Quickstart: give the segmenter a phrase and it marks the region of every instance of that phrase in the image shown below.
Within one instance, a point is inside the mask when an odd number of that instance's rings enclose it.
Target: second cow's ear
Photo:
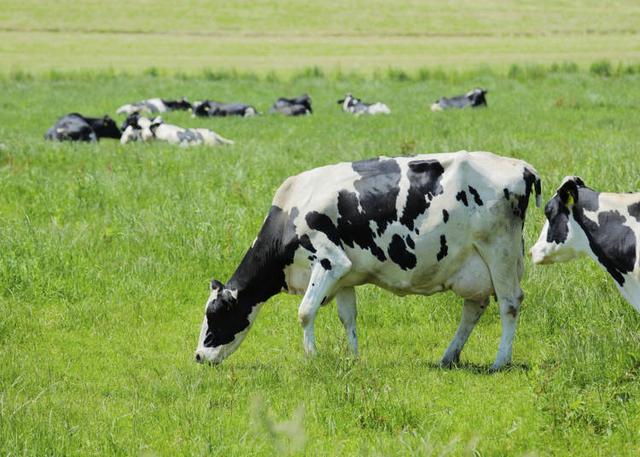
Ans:
[[[569,178],[565,178],[565,180],[561,186],[558,190],[557,193],[561,200],[566,206],[570,207],[574,205],[578,200],[578,187],[579,183],[583,184],[580,178],[571,177]]]
[[[222,290],[224,286],[221,282],[215,279],[212,279],[210,285],[211,292],[212,291],[216,290],[218,291]]]

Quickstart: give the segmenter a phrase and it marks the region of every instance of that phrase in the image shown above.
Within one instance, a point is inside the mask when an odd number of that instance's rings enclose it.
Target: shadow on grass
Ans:
[[[492,375],[497,373],[512,372],[510,371],[519,372],[528,372],[532,368],[526,363],[520,363],[510,364],[505,368],[497,372],[491,371],[491,364],[480,364],[469,362],[461,362],[451,366],[452,367],[444,367],[438,362],[426,362],[420,365],[422,365],[428,368],[445,371],[451,371],[460,370],[475,374],[486,375]]]

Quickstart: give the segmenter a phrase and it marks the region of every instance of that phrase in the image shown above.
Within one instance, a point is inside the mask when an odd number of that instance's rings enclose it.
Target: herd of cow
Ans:
[[[450,290],[464,299],[461,322],[441,361],[444,367],[457,364],[464,345],[493,295],[498,303],[503,332],[492,371],[510,364],[517,319],[524,296],[520,283],[524,270],[524,223],[530,195],[535,193],[536,205],[540,207],[541,179],[533,167],[524,161],[483,152],[463,152],[391,158],[386,157],[319,167],[289,178],[278,189],[258,235],[227,284],[212,280],[195,357],[197,362],[219,363],[236,350],[245,338],[261,307],[269,298],[282,291],[304,295],[298,311],[306,353],[315,354],[314,321],[319,308],[334,299],[352,351],[357,354],[355,286],[373,283],[398,295],[414,294],[427,295]],[[545,207],[546,222],[530,253],[534,264],[562,262],[586,255],[596,260],[610,275],[624,298],[640,312],[640,193],[601,193],[587,187],[580,177],[567,176]],[[259,113],[253,106],[238,103],[226,104],[207,100],[191,105],[187,100],[171,101],[152,99],[118,108],[117,113],[129,116],[120,129],[111,118],[87,118],[75,113],[63,117],[44,135],[47,139],[96,141],[100,138],[119,138],[122,143],[158,139],[181,145],[234,143],[207,129],[185,129],[141,116],[176,110],[191,110],[194,116],[252,116]],[[431,110],[486,106],[486,90],[476,89],[463,96],[438,99]],[[291,99],[279,98],[270,111],[292,116],[312,114],[311,99],[307,94]],[[391,113],[384,103],[367,104],[348,94],[339,103],[344,111],[357,115]]]
[[[201,128],[185,128],[165,123],[159,115],[171,111],[190,111],[194,117],[221,117],[234,116],[251,117],[259,114],[258,110],[252,105],[241,103],[224,103],[208,100],[199,101],[192,104],[185,98],[178,100],[165,100],[158,97],[124,105],[117,109],[116,114],[128,116],[120,128],[108,114],[101,118],[86,117],[78,113],[71,113],[59,118],[56,122],[45,134],[45,139],[57,141],[97,141],[102,138],[120,139],[122,144],[134,141],[144,141],[159,140],[183,146],[233,144],[233,141],[224,138],[212,130]],[[486,90],[477,88],[464,95],[448,98],[441,98],[431,106],[431,111],[439,111],[444,109],[486,106]],[[307,94],[292,98],[279,98],[270,109],[269,113],[289,116],[312,115],[311,97]],[[364,115],[391,114],[389,107],[382,102],[366,103],[348,93],[345,98],[338,101],[344,112],[359,116]],[[142,115],[154,115],[152,119]]]

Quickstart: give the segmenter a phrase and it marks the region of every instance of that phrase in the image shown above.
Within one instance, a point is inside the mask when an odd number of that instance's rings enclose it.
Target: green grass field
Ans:
[[[528,269],[523,285],[526,295],[514,349],[514,367],[498,374],[487,374],[499,342],[500,322],[495,304],[485,314],[463,353],[463,366],[448,371],[436,366],[457,325],[462,301],[451,295],[399,298],[372,286],[358,289],[361,359],[351,360],[334,303],[321,310],[316,326],[320,355],[308,361],[303,355],[300,328],[296,320],[299,297],[279,295],[265,305],[250,335],[236,354],[219,367],[199,366],[192,361],[210,277],[227,280],[257,232],[276,188],[287,176],[321,164],[376,156],[459,150],[488,150],[528,160],[542,174],[544,198],[550,197],[564,174],[579,174],[594,188],[620,192],[640,188],[638,105],[638,75],[604,78],[582,73],[551,73],[534,78],[507,78],[490,73],[424,80],[300,78],[289,80],[242,78],[221,79],[99,75],[56,79],[3,79],[0,88],[0,455],[379,455],[636,455],[640,449],[640,317],[618,294],[608,276],[589,261]],[[97,145],[44,143],[41,135],[61,113],[77,110],[89,114],[113,113],[119,104],[156,94],[252,101],[264,113],[276,95],[305,92],[314,96],[315,115],[299,119],[265,116],[249,119],[196,120],[181,112],[165,116],[172,123],[210,127],[238,143],[231,147],[182,149],[156,144],[121,145],[108,139]],[[489,88],[489,109],[432,114],[427,105],[440,94],[453,94],[477,85]],[[340,112],[335,100],[349,90],[390,104],[392,116],[356,119]],[[543,222],[542,209],[529,208],[525,244],[530,248]]]
[[[316,322],[319,356],[306,359],[296,312],[300,297],[280,295],[267,302],[242,347],[220,367],[201,366],[192,361],[211,277],[227,281],[257,233],[277,187],[288,176],[319,165],[375,157],[461,150],[486,150],[528,160],[543,177],[543,197],[548,200],[565,174],[578,174],[594,189],[623,192],[640,189],[638,109],[640,102],[640,6],[635,2],[476,1],[316,2],[257,0],[217,2],[159,0],[124,2],[5,0],[0,7],[0,456],[399,455],[424,456],[467,455],[482,456],[527,455],[607,456],[640,454],[640,316],[619,295],[610,278],[590,261],[527,269],[523,284],[525,298],[515,341],[513,367],[489,375],[501,332],[496,304],[485,313],[462,354],[462,366],[447,371],[437,365],[458,324],[462,301],[450,294],[400,298],[372,286],[358,288],[360,359],[352,359],[333,303],[322,309]],[[164,119],[180,125],[208,127],[237,142],[233,147],[182,149],[159,144],[50,144],[41,137],[62,113],[113,114],[118,105],[154,96],[251,102],[264,114],[279,95],[312,94],[315,114],[306,118],[192,119],[185,113],[168,113]],[[462,93],[477,85],[489,89],[488,110],[433,113],[427,108],[438,96]],[[357,119],[341,113],[336,101],[347,92],[389,104],[391,116]],[[543,211],[531,205],[527,216],[525,240],[528,250],[543,224]]]

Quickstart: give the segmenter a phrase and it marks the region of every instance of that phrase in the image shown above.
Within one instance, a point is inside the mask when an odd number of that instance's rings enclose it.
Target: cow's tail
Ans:
[[[532,191],[535,191],[535,197],[536,207],[540,207],[542,202],[541,199],[541,181],[539,176],[536,170],[529,166],[525,168],[524,174],[524,178],[526,185],[526,194],[530,195]]]
[[[232,145],[236,143],[233,140],[227,139],[219,135],[217,135],[217,139],[220,144],[227,145]]]

